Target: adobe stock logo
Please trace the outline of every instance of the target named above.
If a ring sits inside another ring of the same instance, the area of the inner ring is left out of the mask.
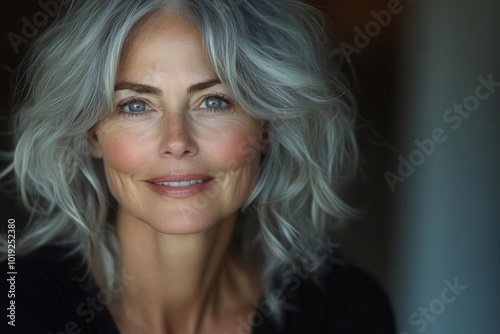
[[[370,13],[374,20],[370,21],[365,24],[364,29],[362,29],[358,26],[353,28],[356,33],[352,44],[343,41],[339,46],[347,62],[351,64],[351,56],[354,54],[358,54],[371,43],[372,39],[378,36],[384,28],[388,27],[392,20],[393,16],[401,13],[404,8],[399,0],[389,0],[385,9],[379,11],[371,10]]]
[[[256,311],[249,313],[245,320],[241,315],[236,318],[238,324],[237,328],[230,334],[249,334],[264,324],[266,318],[270,318],[276,310],[276,307],[286,302],[286,290],[290,291],[293,292],[300,288],[303,282],[309,278],[318,268],[315,263],[326,261],[341,245],[332,241],[330,234],[325,238],[316,238],[317,245],[312,254],[308,257],[301,258],[302,266],[284,271],[281,276],[282,286],[286,287],[285,290],[281,288],[276,288],[269,292],[265,299],[261,300],[254,300],[252,304],[256,307]],[[223,334],[229,334],[226,330]]]
[[[20,35],[14,32],[10,32],[6,35],[16,55],[19,51],[19,46],[22,44],[28,44],[30,40],[34,38],[37,34],[40,28],[45,26],[50,22],[49,18],[56,15],[60,8],[60,4],[63,0],[50,0],[46,1],[40,0],[37,4],[43,9],[34,13],[30,21],[26,16],[21,17],[22,26]]]
[[[441,127],[437,127],[432,130],[429,137],[422,139],[416,138],[414,141],[416,148],[409,153],[406,158],[399,154],[398,158],[399,164],[397,168],[397,173],[390,171],[384,171],[384,177],[392,193],[395,192],[397,183],[403,183],[415,172],[416,168],[422,165],[426,159],[435,153],[439,144],[443,144],[448,138],[448,131]],[[462,103],[456,103],[450,108],[444,111],[442,115],[442,119],[444,123],[450,126],[453,131],[457,130],[462,126],[463,121],[471,117],[480,107],[481,103],[490,98],[493,93],[500,87],[500,81],[494,81],[492,73],[486,77],[482,76],[477,77],[478,83],[475,88],[474,93],[464,98]]]
[[[90,294],[86,297],[85,302],[82,301],[76,308],[76,313],[88,324],[95,320],[98,313],[106,310],[106,305],[109,305],[115,298],[123,293],[124,289],[136,276],[134,275],[127,274],[125,268],[122,268],[121,273],[117,271],[117,278],[114,284],[108,288],[101,288],[95,295]],[[64,328],[58,329],[64,331],[54,332],[50,332],[47,334],[76,334],[85,333],[76,321],[70,321],[65,324]]]
[[[469,286],[458,283],[458,277],[455,277],[452,284],[447,278],[443,282],[445,286],[441,291],[439,298],[434,299],[425,307],[419,307],[418,312],[413,312],[408,319],[410,326],[419,327],[415,330],[419,333],[423,333],[428,328],[429,324],[435,321],[439,315],[443,313],[450,304],[454,303],[457,299]],[[398,334],[411,334],[407,331],[403,331]]]

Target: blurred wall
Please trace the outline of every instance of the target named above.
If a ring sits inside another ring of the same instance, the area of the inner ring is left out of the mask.
[[[473,333],[490,334],[499,333],[500,323],[500,210],[500,22],[500,3],[495,0],[467,1],[439,0],[420,0],[407,3],[408,13],[400,46],[401,67],[397,77],[401,87],[394,92],[398,97],[398,112],[402,117],[398,126],[400,150],[390,171],[397,175],[390,183],[394,186],[392,198],[396,206],[396,232],[392,249],[395,256],[391,295],[396,309],[401,333],[441,333],[466,334]]]
[[[500,63],[500,3],[494,0],[466,1],[439,0],[400,1],[388,0],[319,1],[310,1],[330,16],[335,24],[333,34],[348,45],[345,50],[358,72],[360,113],[381,137],[366,141],[366,132],[361,135],[362,149],[368,163],[368,183],[359,189],[359,195],[368,199],[368,210],[365,220],[350,225],[341,237],[342,251],[357,264],[372,272],[387,290],[393,303],[400,334],[417,333],[459,334],[464,333],[499,333],[500,291],[496,284],[500,281]]]

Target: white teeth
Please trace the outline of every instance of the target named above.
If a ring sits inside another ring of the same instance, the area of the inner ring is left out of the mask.
[[[199,184],[204,182],[204,180],[188,180],[190,181],[172,182],[159,182],[154,184],[156,184],[165,186],[176,187],[183,187],[196,184]]]

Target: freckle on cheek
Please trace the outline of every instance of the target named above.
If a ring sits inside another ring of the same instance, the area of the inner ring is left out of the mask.
[[[230,135],[223,139],[227,142],[219,147],[218,150],[222,161],[232,162],[233,166],[226,166],[229,167],[235,167],[234,164],[241,165],[245,164],[246,155],[241,153],[239,148],[241,144],[248,140],[243,134],[239,135]]]
[[[108,165],[114,169],[122,172],[133,171],[137,171],[137,168],[141,166],[145,161],[143,157],[144,153],[144,148],[137,144],[131,143],[128,137],[121,136],[116,138],[108,138],[104,149],[105,151],[104,157]]]

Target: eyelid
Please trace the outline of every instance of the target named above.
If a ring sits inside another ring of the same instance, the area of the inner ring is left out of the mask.
[[[206,95],[205,95],[198,104],[198,107],[194,108],[196,109],[222,109],[227,108],[234,107],[234,102],[232,98],[224,94],[220,93],[210,93]],[[220,98],[223,102],[227,104],[226,106],[217,108],[203,107],[205,108],[199,107],[209,99],[215,97]]]
[[[155,109],[150,105],[152,104],[148,100],[141,97],[133,96],[131,96],[124,99],[117,103],[116,108],[117,112],[118,112],[123,115],[128,116],[141,116]],[[140,111],[132,111],[124,110],[127,104],[133,103],[135,102],[141,102],[145,104],[147,108],[146,110]]]
[[[120,114],[124,116],[128,116],[132,117],[137,116],[142,116],[153,111],[157,109],[151,105],[155,105],[152,102],[145,98],[138,96],[129,96],[120,100],[116,105],[116,111]],[[220,113],[232,110],[234,109],[234,100],[229,96],[225,94],[221,93],[208,93],[202,97],[200,102],[197,102],[196,106],[193,110],[198,110],[205,111],[208,113]],[[209,99],[214,97],[219,98],[227,105],[220,107],[216,108],[212,107],[201,107]],[[127,105],[135,102],[140,102],[145,103],[147,109],[142,111],[133,111],[125,110]]]

